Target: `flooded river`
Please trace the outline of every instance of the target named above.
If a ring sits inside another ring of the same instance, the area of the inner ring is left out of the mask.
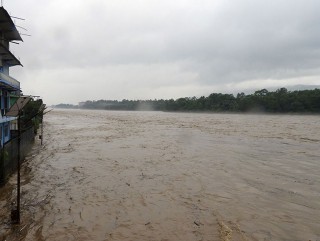
[[[261,240],[320,241],[320,116],[273,115],[206,114],[149,112],[123,112],[68,110],[54,110],[45,117],[44,146],[40,146],[38,142],[22,167],[22,223],[17,226],[10,225],[10,208],[15,196],[15,175],[10,179],[8,185],[0,189],[0,240],[98,240],[133,240],[146,241],[183,240],[187,241],[208,240]]]

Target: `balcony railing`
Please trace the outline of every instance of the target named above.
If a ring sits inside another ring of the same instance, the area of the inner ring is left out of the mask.
[[[20,82],[13,78],[7,75],[0,72],[0,81],[16,89],[20,89]]]

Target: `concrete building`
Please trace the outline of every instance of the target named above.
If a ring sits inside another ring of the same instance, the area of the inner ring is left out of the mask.
[[[10,129],[16,125],[14,123],[17,118],[4,116],[10,107],[21,94],[20,86],[20,82],[13,78],[9,74],[9,68],[13,66],[22,65],[18,59],[14,55],[10,50],[10,43],[17,41],[23,41],[11,17],[6,10],[2,7],[0,7],[0,110],[0,143],[2,147],[5,142],[10,141]]]

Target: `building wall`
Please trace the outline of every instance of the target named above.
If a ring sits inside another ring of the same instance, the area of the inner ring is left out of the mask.
[[[0,143],[2,147],[3,145],[3,144],[10,140],[10,121],[14,118],[4,116],[6,112],[10,107],[10,93],[6,90],[2,88],[0,88],[0,110],[1,108],[0,115]]]
[[[17,119],[13,117],[9,117],[5,116],[6,111],[8,111],[11,105],[15,102],[17,98],[13,97],[12,101],[10,101],[10,92],[8,91],[10,88],[6,89],[5,87],[0,87],[0,137],[0,141],[1,147],[2,145],[10,140],[10,130],[11,126],[10,121]],[[7,76],[9,76],[9,67],[7,63],[2,59],[2,55],[0,55],[0,72],[6,75]],[[2,45],[4,45],[9,51],[9,42],[4,36],[3,30],[1,27],[0,32],[0,40]],[[13,122],[12,127],[15,127],[15,124]]]

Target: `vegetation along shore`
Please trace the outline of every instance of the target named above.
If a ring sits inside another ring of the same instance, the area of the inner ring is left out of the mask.
[[[258,112],[281,113],[320,113],[320,89],[308,90],[303,90],[289,91],[285,88],[281,88],[274,91],[269,91],[266,89],[257,90],[252,94],[239,93],[235,96],[231,94],[213,93],[208,96],[179,98],[175,100],[173,99],[166,100],[162,99],[158,100],[127,100],[125,99],[121,101],[115,100],[109,100],[87,101],[79,103],[79,105],[63,104],[56,105],[57,108],[72,108],[91,109],[114,110],[143,110],[166,111],[201,111],[224,112]]]

